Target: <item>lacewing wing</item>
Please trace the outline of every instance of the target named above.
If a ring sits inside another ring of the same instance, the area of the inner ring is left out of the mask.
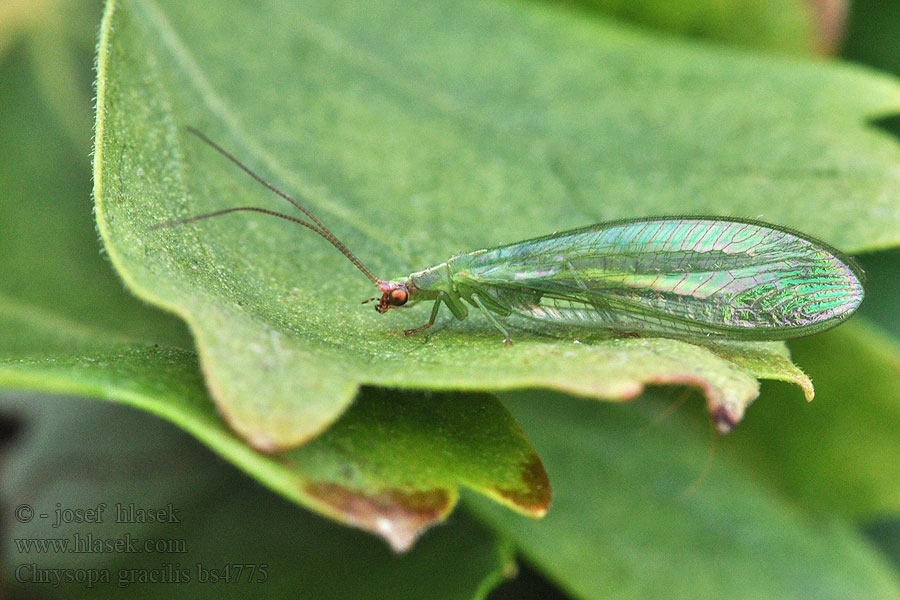
[[[660,217],[609,222],[454,257],[447,262],[458,291],[464,298],[477,293],[488,309],[503,316],[512,314],[561,325],[608,329],[616,332],[682,338],[716,338],[746,340],[778,340],[807,335],[833,327],[852,315],[863,299],[862,270],[853,260],[821,241],[783,227],[742,219],[703,217]]]

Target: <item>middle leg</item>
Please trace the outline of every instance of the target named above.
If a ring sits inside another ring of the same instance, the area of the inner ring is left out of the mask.
[[[508,331],[485,306],[479,297],[477,293],[473,293],[471,297],[473,301],[481,310],[491,323],[503,333],[505,337],[504,340],[504,345],[511,346],[512,342],[510,335]]]

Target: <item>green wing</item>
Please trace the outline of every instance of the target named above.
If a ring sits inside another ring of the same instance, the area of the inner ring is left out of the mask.
[[[690,338],[705,337],[776,340],[804,335],[830,328],[850,316],[863,300],[862,271],[852,260],[826,244],[798,232],[758,222],[734,219],[679,217],[611,222],[463,255],[449,261],[455,280],[466,293],[476,293],[501,311],[545,322],[611,329],[616,331]]]

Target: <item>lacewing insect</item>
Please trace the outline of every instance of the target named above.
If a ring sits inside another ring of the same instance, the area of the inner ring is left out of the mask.
[[[272,185],[198,130],[187,129],[274,193],[297,207],[310,221],[254,206],[240,206],[161,223],[153,228],[170,227],[241,211],[262,213],[297,223],[315,232],[344,254],[382,293],[375,307],[379,314],[423,300],[434,301],[428,322],[420,327],[403,331],[407,336],[432,327],[443,303],[459,321],[468,317],[470,307],[478,309],[511,345],[511,338],[500,318],[515,316],[555,325],[610,331],[624,335],[655,336],[689,339],[782,340],[811,334],[834,327],[852,315],[863,299],[863,272],[856,262],[827,244],[791,229],[752,220],[715,217],[656,217],[608,222],[454,256],[445,262],[397,280],[380,279],[312,213],[293,198]]]

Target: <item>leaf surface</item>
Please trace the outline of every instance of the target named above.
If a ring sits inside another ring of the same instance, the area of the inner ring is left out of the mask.
[[[833,50],[843,31],[846,8],[845,2],[815,2],[803,0],[765,0],[749,3],[738,0],[696,0],[692,2],[673,3],[665,0],[570,0],[572,4],[626,21],[663,31],[785,54],[806,54]]]
[[[490,527],[507,535],[526,559],[576,599],[621,598],[782,598],[787,599],[900,598],[900,578],[895,570],[854,525],[833,513],[821,511],[806,498],[786,497],[763,483],[754,470],[721,452],[711,454],[710,443],[716,439],[727,446],[731,438],[712,438],[707,423],[672,410],[672,398],[647,396],[633,406],[592,405],[538,393],[505,398],[512,411],[543,456],[553,477],[555,494],[552,510],[541,523],[530,523],[472,496],[465,504]]]
[[[900,422],[900,345],[863,318],[814,339],[794,340],[790,345],[797,360],[809,366],[809,374],[817,383],[819,392],[816,401],[806,406],[790,401],[791,391],[775,385],[728,445],[734,458],[741,461],[785,494],[811,509],[858,520],[900,514],[900,450],[897,433]]]

